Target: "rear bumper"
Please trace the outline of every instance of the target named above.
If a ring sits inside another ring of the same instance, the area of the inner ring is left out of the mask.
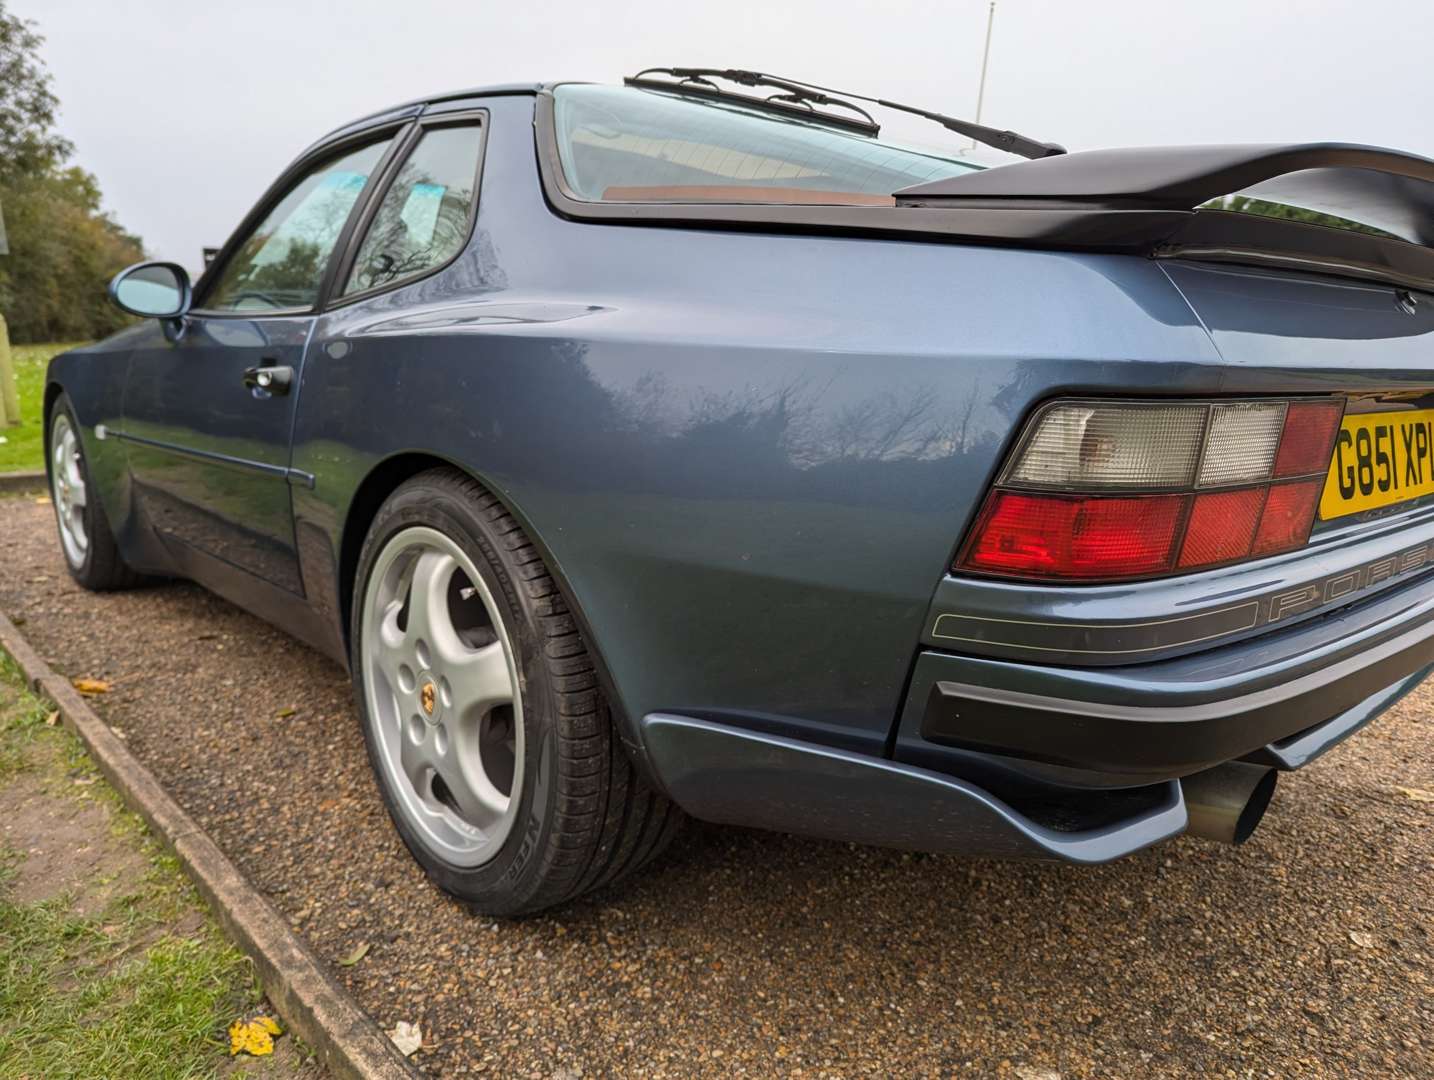
[[[1285,769],[1299,766],[1372,719],[1420,681],[1434,664],[1434,595],[1427,580],[1413,586],[1267,636],[1161,662],[1120,668],[1064,668],[927,652],[920,654],[894,742],[896,760],[963,776],[999,773],[1078,786],[1117,787],[1158,783],[1243,757]]]
[[[658,781],[688,813],[705,820],[912,849],[983,856],[1047,858],[1086,863],[1112,860],[1189,828],[1185,788],[1198,793],[1215,768],[1236,760],[1279,770],[1295,770],[1324,753],[1382,713],[1434,671],[1434,575],[1422,575],[1404,585],[1278,631],[1181,656],[1127,666],[1064,667],[930,651],[919,653],[888,757],[865,754],[686,716],[653,713],[642,720],[643,742]]]
[[[1184,781],[1169,780],[1103,791],[1038,777],[1011,760],[977,753],[966,758],[966,776],[958,777],[916,765],[677,715],[653,714],[642,719],[643,741],[661,787],[691,816],[716,823],[770,829],[835,840],[968,856],[1045,859],[1085,864],[1109,862],[1186,831],[1191,825]],[[1300,768],[1362,727],[1425,678],[1427,666],[1375,693],[1353,707],[1286,740],[1261,746],[1244,757],[1253,764],[1284,770]]]

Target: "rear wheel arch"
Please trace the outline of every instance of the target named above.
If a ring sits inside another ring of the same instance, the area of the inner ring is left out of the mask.
[[[528,913],[594,889],[640,868],[664,848],[683,820],[680,810],[642,778],[613,725],[594,658],[541,553],[503,501],[471,474],[444,464],[413,475],[384,500],[366,531],[355,575],[350,660],[366,744],[388,809],[407,846],[437,884],[491,914]],[[478,754],[472,723],[488,724],[493,701],[509,701],[520,725],[507,780],[488,770],[488,750],[457,764],[453,751],[464,745]],[[490,677],[475,691],[468,664],[491,650],[495,633],[508,663],[503,695]],[[454,576],[461,568],[474,585],[459,599]],[[471,619],[464,612],[478,593],[486,619]],[[460,627],[491,627],[488,639],[465,638]],[[509,799],[499,808],[483,795],[495,788]],[[439,584],[449,600],[433,602]]]
[[[370,527],[379,509],[392,492],[410,478],[430,469],[455,466],[444,458],[422,453],[402,453],[381,461],[363,478],[350,501],[340,542],[338,594],[342,618],[343,641],[346,655],[350,646],[353,594],[361,549]]]
[[[503,491],[473,470],[438,455],[421,452],[404,452],[382,460],[362,479],[351,500],[342,535],[339,564],[339,598],[342,614],[343,645],[347,656],[351,645],[352,612],[360,555],[368,532],[382,504],[398,487],[416,475],[435,468],[448,468],[469,477],[494,496],[521,526],[540,554],[563,598],[597,670],[597,677],[608,703],[620,744],[648,783],[662,787],[648,760],[637,719],[628,714],[604,657],[603,649],[559,564],[543,540],[542,533]]]

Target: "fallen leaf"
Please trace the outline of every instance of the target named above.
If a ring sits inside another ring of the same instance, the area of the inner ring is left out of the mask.
[[[45,496],[40,496],[35,499],[35,505],[50,505],[51,501],[49,497]]]
[[[422,1034],[419,1025],[409,1023],[405,1021],[400,1021],[387,1034],[398,1050],[406,1057],[412,1056],[422,1045]]]
[[[1356,945],[1362,948],[1373,948],[1375,945],[1375,939],[1373,935],[1362,931],[1353,930],[1349,932],[1349,939]]]
[[[274,1047],[273,1038],[283,1033],[281,1027],[270,1017],[261,1015],[248,1020],[236,1020],[230,1027],[228,1032],[231,1040],[231,1056],[244,1053],[254,1056],[262,1056],[272,1054]]]
[[[346,956],[338,961],[340,966],[349,967],[356,965],[368,953],[370,946],[366,941],[358,945]]]
[[[46,725],[53,727],[58,725],[60,721],[60,714],[58,710],[54,710],[49,713],[46,718]]]
[[[112,685],[109,681],[101,679],[83,677],[70,680],[75,689],[82,694],[89,695],[97,695],[107,693],[111,690]]]
[[[1396,785],[1395,790],[1410,799],[1417,802],[1434,802],[1434,792],[1418,788],[1402,787]]]

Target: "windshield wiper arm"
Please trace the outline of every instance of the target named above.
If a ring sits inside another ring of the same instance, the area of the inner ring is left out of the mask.
[[[879,134],[880,127],[871,114],[859,106],[800,83],[733,69],[659,67],[646,69],[624,80],[625,84],[655,89],[698,94],[707,97],[724,98],[753,106],[774,109],[788,115],[793,114],[851,129],[873,137]],[[747,86],[777,89],[780,93],[759,98],[724,90],[712,82],[713,77]],[[846,109],[857,115],[849,116],[818,112],[817,105]],[[670,76],[674,81],[647,79],[652,73]]]
[[[1031,159],[1041,158],[1066,153],[1066,148],[1057,143],[1040,141],[1009,130],[1003,130],[892,101],[744,69],[682,68],[651,68],[640,73],[636,78],[655,72],[670,75],[679,80],[678,86],[695,82],[704,83],[713,90],[721,92],[709,79],[718,78],[750,87],[771,87],[784,91],[776,100],[789,99],[811,104],[834,105],[858,111],[870,121],[870,115],[844,98],[851,98],[931,120],[954,132],[997,149]],[[879,130],[873,120],[871,127]]]
[[[940,124],[947,129],[999,150],[1030,159],[1036,159],[1064,154],[1068,151],[1062,144],[1040,141],[1010,130],[998,129],[938,113],[882,99],[863,99],[891,109],[922,117]]]

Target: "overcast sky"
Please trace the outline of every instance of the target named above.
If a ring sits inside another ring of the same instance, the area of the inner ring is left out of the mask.
[[[196,266],[202,245],[219,245],[283,166],[318,135],[358,115],[433,91],[504,82],[579,79],[613,81],[648,65],[749,67],[973,116],[988,0],[726,0],[697,4],[611,0],[159,0],[7,0],[11,11],[38,22],[62,107],[61,130],[76,143],[78,162],[98,176],[109,209],[157,255]],[[1434,4],[1427,0],[1200,1],[1136,0],[998,0],[983,120],[1078,149],[1157,143],[1340,140],[1386,145],[1434,156]]]

